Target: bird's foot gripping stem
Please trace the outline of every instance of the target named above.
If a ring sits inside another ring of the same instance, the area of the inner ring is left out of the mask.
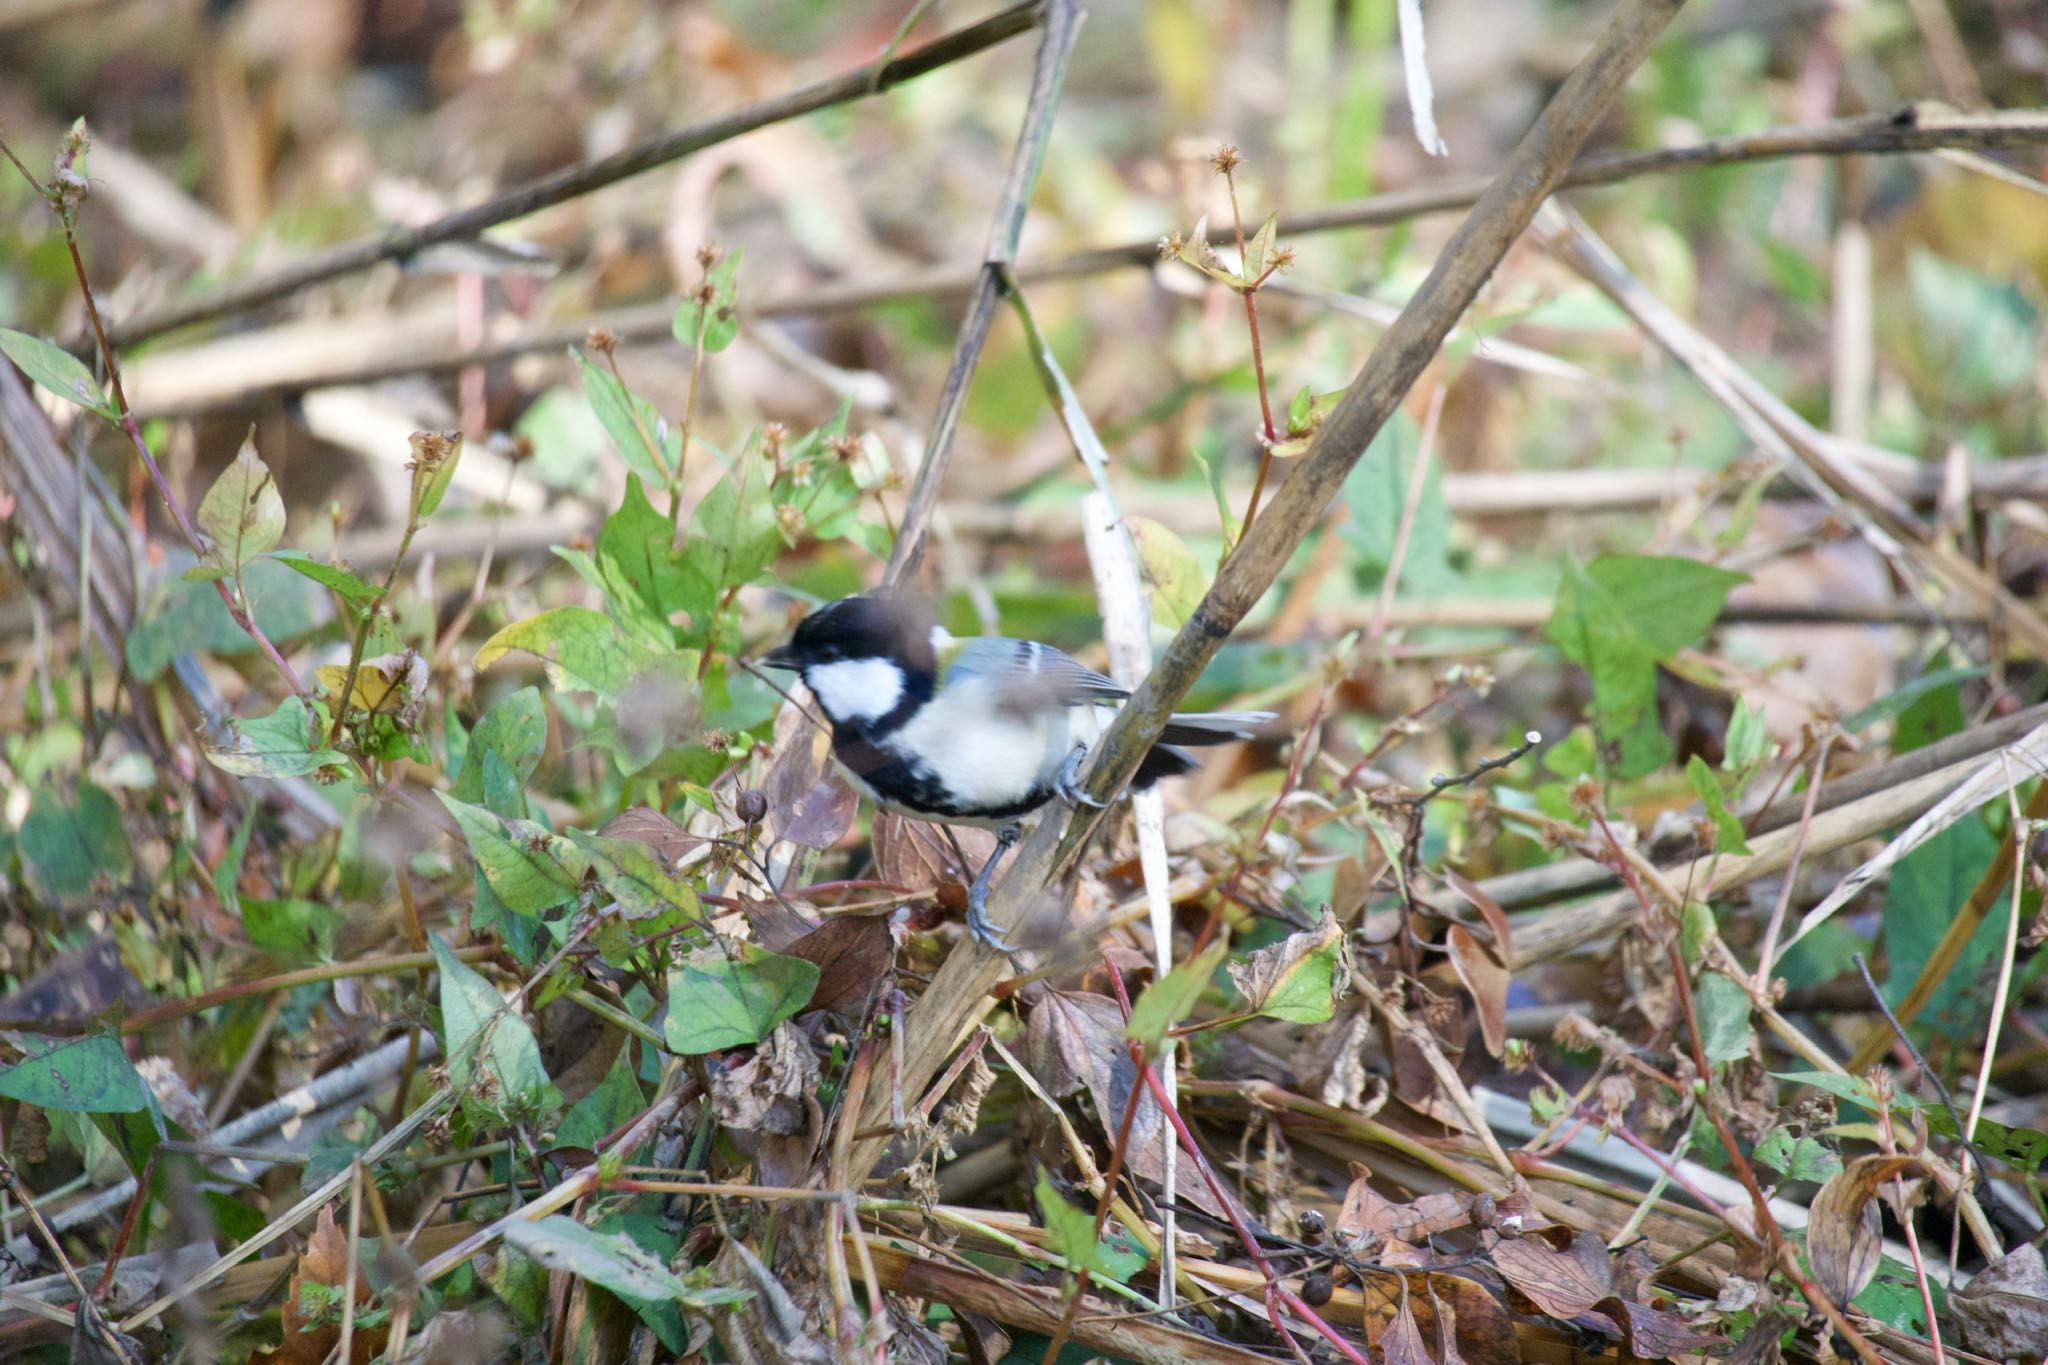
[[[1095,799],[1078,786],[1078,776],[1080,765],[1088,753],[1087,745],[1076,745],[1063,762],[1054,783],[1054,789],[1057,796],[1070,807],[1084,807],[1095,810],[1107,809],[1108,803]]]
[[[994,870],[1004,856],[1020,839],[1021,827],[1013,824],[1004,827],[998,832],[996,847],[975,878],[968,891],[966,924],[973,937],[984,946],[1006,954],[1015,953],[1019,949],[1000,934],[986,914],[989,886]]]

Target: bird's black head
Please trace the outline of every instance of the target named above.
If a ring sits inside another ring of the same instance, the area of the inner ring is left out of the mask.
[[[927,603],[909,594],[879,592],[844,598],[821,607],[799,623],[790,641],[761,659],[766,666],[799,671],[835,724],[884,728],[930,697],[937,670],[936,621]]]

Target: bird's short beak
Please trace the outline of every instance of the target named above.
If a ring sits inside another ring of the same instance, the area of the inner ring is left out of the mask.
[[[762,666],[773,669],[793,671],[800,669],[801,665],[788,645],[772,650],[758,660]]]

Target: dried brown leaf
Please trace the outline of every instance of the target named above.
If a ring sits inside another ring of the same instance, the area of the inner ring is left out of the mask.
[[[1404,1309],[1411,1314],[1423,1340],[1440,1340],[1448,1333],[1462,1365],[1521,1365],[1512,1316],[1485,1286],[1472,1280],[1445,1273],[1414,1274],[1367,1271],[1361,1282],[1367,1338],[1390,1327]],[[1455,1365],[1448,1353],[1442,1365]]]
[[[1447,934],[1447,949],[1452,965],[1474,1001],[1484,1044],[1489,1054],[1497,1058],[1503,1054],[1506,1037],[1505,1008],[1510,976],[1507,968],[1472,932],[1460,925],[1451,925]]]
[[[635,807],[619,812],[599,830],[600,837],[632,840],[643,844],[659,858],[664,869],[672,871],[682,858],[709,841],[690,833],[663,812],[648,807]]]
[[[831,1009],[842,1014],[860,1014],[876,991],[886,982],[894,956],[894,942],[886,918],[846,914],[829,917],[821,927],[787,945],[781,952],[813,962],[819,968],[820,976],[807,1009]]]
[[[1494,1263],[1511,1287],[1532,1302],[1543,1313],[1562,1320],[1574,1319],[1611,1294],[1612,1274],[1608,1251],[1598,1235],[1583,1230],[1572,1235],[1568,1247],[1554,1246],[1551,1237],[1538,1233],[1501,1241],[1491,1249]],[[1562,1237],[1564,1229],[1552,1229],[1551,1235]]]
[[[1342,970],[1344,933],[1327,908],[1316,928],[1291,934],[1277,944],[1251,952],[1240,962],[1228,963],[1227,972],[1252,1011],[1299,1023],[1316,1023],[1329,1019],[1335,994],[1342,990],[1347,974]]]
[[[1032,1010],[1026,1028],[1025,1061],[1049,1093],[1059,1097],[1086,1087],[1104,1132],[1115,1135],[1134,1086],[1143,1084],[1125,1043],[1123,1014],[1115,1001],[1103,995],[1056,991],[1047,993]],[[1141,1093],[1132,1123],[1126,1162],[1135,1174],[1154,1181],[1163,1178],[1162,1134],[1165,1117],[1149,1093]]]
[[[1410,1303],[1403,1302],[1380,1336],[1378,1344],[1383,1365],[1435,1365],[1426,1349]]]
[[[829,848],[840,839],[851,825],[858,808],[858,795],[835,774],[828,773],[801,796],[785,807],[771,807],[777,837],[817,851]]]
[[[1444,874],[1447,884],[1480,914],[1492,934],[1492,949],[1501,961],[1512,961],[1512,943],[1510,922],[1503,908],[1477,885],[1453,869],[1446,868]]]
[[[1812,1203],[1807,1242],[1814,1278],[1838,1302],[1848,1302],[1872,1280],[1879,1266],[1881,1237],[1879,1214],[1873,1200],[1879,1185],[1914,1163],[1910,1156],[1873,1154],[1857,1158],[1825,1183]]]
[[[964,826],[952,830],[971,866],[962,867],[941,827],[925,822],[909,820],[889,812],[881,812],[874,819],[872,839],[875,868],[879,879],[916,891],[930,891],[949,883],[965,888],[995,847],[995,835],[990,831]]]
[[[711,1098],[719,1123],[730,1130],[788,1136],[804,1131],[807,1118],[805,1101],[815,1089],[820,1071],[808,1042],[791,1024],[784,1022],[742,1063],[714,1073],[711,1078]]]
[[[321,1207],[314,1230],[290,1278],[288,1295],[281,1314],[283,1339],[275,1349],[258,1349],[250,1354],[251,1365],[321,1365],[339,1342],[339,1310],[311,1313],[304,1291],[309,1284],[338,1289],[346,1282],[348,1238],[335,1221],[333,1205]],[[382,1351],[388,1333],[386,1328],[368,1328],[358,1323],[353,1336],[350,1365],[365,1365]],[[358,1305],[374,1296],[366,1275],[357,1275],[355,1295]]]
[[[2039,1246],[2024,1242],[1998,1261],[1977,1272],[1970,1283],[1950,1296],[1949,1305],[1972,1351],[2000,1359],[2024,1357],[2030,1352],[2037,1362],[2048,1340],[2048,1270]]]
[[[1700,1333],[1675,1315],[1651,1306],[1610,1296],[1598,1302],[1597,1310],[1615,1322],[1623,1334],[1631,1353],[1646,1360],[1652,1360],[1716,1349],[1727,1344],[1721,1336]]]

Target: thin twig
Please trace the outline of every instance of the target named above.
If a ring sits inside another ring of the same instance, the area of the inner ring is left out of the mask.
[[[855,101],[981,52],[1031,28],[1039,19],[1040,3],[1019,4],[912,51],[878,69],[866,67],[643,142],[600,159],[540,179],[416,228],[395,229],[330,248],[276,271],[146,313],[113,330],[114,342],[125,347],[178,328],[255,309],[315,285],[391,260],[402,261],[437,243],[475,238],[485,230],[597,190],[755,130],[836,105]]]
[[[1039,16],[1041,36],[1029,99],[971,299],[914,484],[906,504],[885,581],[892,586],[907,582],[919,567],[971,378],[990,329],[1003,287],[1004,272],[1013,265],[1031,195],[1039,175],[1082,16],[1074,0],[1045,0]]]

